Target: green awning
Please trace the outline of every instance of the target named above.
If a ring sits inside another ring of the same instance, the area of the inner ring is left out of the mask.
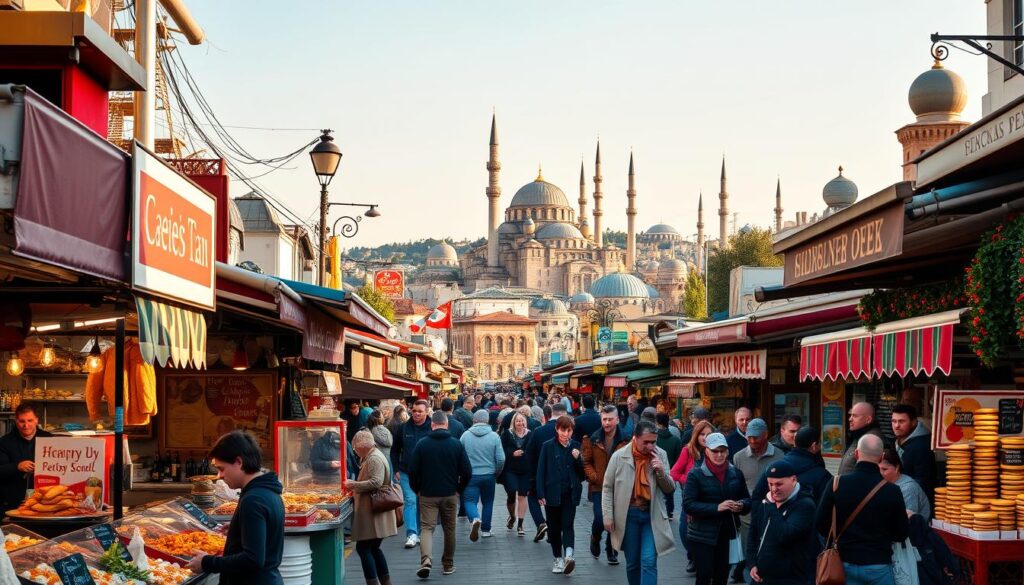
[[[647,368],[635,370],[620,375],[624,375],[629,382],[638,381],[653,378],[667,378],[669,375],[669,368],[667,367],[655,368]]]
[[[570,374],[566,373],[564,374],[557,374],[552,376],[550,383],[555,384],[568,384]]]

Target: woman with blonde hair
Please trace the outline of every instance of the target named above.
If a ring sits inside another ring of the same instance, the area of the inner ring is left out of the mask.
[[[525,530],[523,524],[527,502],[530,475],[529,460],[527,456],[528,446],[532,437],[526,416],[520,412],[516,412],[512,416],[510,427],[501,434],[501,441],[505,456],[505,463],[503,473],[503,481],[508,497],[507,505],[509,510],[509,519],[506,527],[511,530],[515,521],[517,524],[517,534],[521,537],[525,535]]]
[[[670,477],[678,483],[681,491],[684,489],[687,477],[691,469],[698,465],[704,456],[705,443],[706,437],[715,430],[710,421],[702,420],[695,425],[689,442],[680,453],[679,457],[670,471]],[[684,548],[687,552],[688,565],[686,569],[689,574],[695,572],[695,564],[689,549],[687,538],[688,523],[689,519],[684,513],[679,523],[679,533]]]
[[[396,513],[392,510],[374,513],[371,498],[372,494],[390,485],[393,476],[389,461],[377,447],[374,436],[370,431],[362,430],[356,433],[353,439],[353,447],[362,462],[357,480],[347,482],[354,495],[354,512],[351,537],[356,543],[356,551],[359,556],[367,585],[390,585],[389,569],[381,547],[383,539],[397,534]]]

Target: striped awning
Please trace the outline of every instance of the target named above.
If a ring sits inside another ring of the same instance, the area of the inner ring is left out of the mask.
[[[198,312],[163,303],[141,295],[135,295],[138,316],[139,344],[143,361],[164,367],[206,369],[207,324],[203,315]]]
[[[951,311],[879,325],[873,336],[873,372],[876,377],[896,375],[903,377],[912,374],[931,375],[937,370],[949,376],[952,365],[952,346],[954,325],[958,324],[965,308]]]
[[[613,388],[621,388],[627,386],[627,378],[624,376],[606,376],[604,379],[604,387]]]
[[[827,379],[835,380],[849,377],[856,378],[870,373],[871,333],[863,327],[858,328],[804,338],[801,342],[800,371],[800,381],[813,380],[821,381]]]
[[[694,398],[697,394],[695,385],[709,381],[704,379],[688,379],[674,378],[666,382],[667,393],[668,397],[675,398]]]

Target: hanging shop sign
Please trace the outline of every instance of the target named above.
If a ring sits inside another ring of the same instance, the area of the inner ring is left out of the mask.
[[[215,309],[215,282],[214,275],[216,208],[215,198],[194,184],[136,142],[133,151],[132,254],[132,284],[134,288],[208,310]]]
[[[903,239],[904,205],[900,202],[835,228],[804,244],[787,250],[784,255],[784,285],[788,286],[815,278],[876,262],[899,255],[902,251]]]
[[[391,299],[404,297],[405,289],[404,272],[396,270],[378,270],[374,272],[373,282],[375,291]]]
[[[671,373],[673,377],[730,379],[765,379],[767,350],[753,350],[741,352],[692,356],[679,356],[671,358]]]
[[[345,363],[345,330],[341,323],[317,310],[310,308],[306,313],[306,328],[303,339],[302,358],[325,363],[340,365]]]
[[[659,362],[659,357],[655,343],[648,337],[644,337],[637,343],[636,350],[638,354],[638,363],[644,365],[657,365]]]
[[[681,348],[686,347],[699,347],[711,345],[740,342],[744,342],[749,340],[747,332],[747,321],[727,325],[714,327],[702,328],[690,331],[684,330],[678,333],[676,346]]]
[[[932,437],[933,449],[946,449],[953,445],[970,443],[975,439],[974,414],[978,409],[996,409],[999,416],[998,435],[1019,435],[1024,433],[1024,391],[943,390],[939,389],[935,400]]]
[[[608,373],[608,365],[605,363],[600,364],[596,363],[593,366],[593,373],[603,375]]]

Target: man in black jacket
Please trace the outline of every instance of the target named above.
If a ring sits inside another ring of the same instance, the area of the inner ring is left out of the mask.
[[[583,395],[582,402],[584,412],[575,418],[574,434],[573,439],[582,444],[583,437],[589,436],[601,428],[601,417],[595,407],[595,400],[593,395]]]
[[[528,497],[528,504],[534,521],[541,520],[537,525],[537,531],[534,537],[534,542],[540,542],[547,533],[547,525],[544,521],[542,509],[537,498],[536,483],[536,476],[539,463],[540,450],[544,443],[554,439],[556,435],[555,425],[558,418],[563,415],[567,415],[567,410],[563,404],[557,403],[544,407],[547,422],[533,431],[527,450],[531,474],[530,481],[532,488]]]
[[[420,540],[421,564],[416,575],[423,580],[429,576],[432,565],[432,540],[434,528],[440,516],[444,537],[444,546],[442,558],[443,574],[449,575],[455,572],[454,557],[456,542],[456,520],[459,504],[459,496],[467,486],[472,475],[472,468],[463,444],[452,437],[447,429],[448,419],[444,411],[435,411],[431,417],[431,432],[417,444],[412,454],[409,475],[411,487],[418,495],[421,528],[422,536]]]
[[[38,418],[31,404],[24,403],[19,405],[15,411],[15,428],[0,438],[0,479],[2,486],[0,493],[0,504],[4,505],[0,512],[17,508],[25,501],[27,491],[33,489],[35,465],[35,437],[51,437],[51,434],[38,428]]]
[[[893,408],[891,422],[894,435],[896,439],[896,450],[900,457],[902,473],[911,477],[918,483],[930,500],[934,499],[934,490],[937,479],[937,473],[935,457],[931,449],[931,433],[918,419],[918,413],[915,407],[900,403]]]
[[[406,529],[407,539],[405,543],[405,549],[412,549],[419,544],[419,517],[416,491],[411,486],[409,471],[414,450],[418,443],[426,437],[431,431],[431,426],[427,416],[428,404],[426,400],[417,400],[412,406],[410,419],[401,425],[398,433],[393,436],[393,444],[390,454],[392,467],[395,471],[394,480],[400,483],[404,497],[403,520]]]
[[[766,585],[808,585],[813,581],[812,560],[817,544],[817,538],[812,529],[815,517],[815,503],[808,490],[799,483],[793,466],[783,460],[769,466],[765,473],[769,489],[765,497],[752,505],[752,520],[746,550],[746,561],[752,581]]]
[[[448,429],[454,438],[461,439],[462,434],[470,427],[464,426],[458,418],[459,417],[454,416],[454,402],[450,399],[446,398],[441,401],[441,411],[447,415],[448,419]]]
[[[865,585],[892,584],[892,544],[907,539],[909,527],[906,507],[900,487],[884,481],[878,468],[884,448],[882,438],[867,433],[858,441],[854,455],[857,460],[854,471],[839,478],[837,489],[826,490],[818,507],[816,525],[819,533],[826,539],[832,526],[833,508],[835,512],[839,554],[843,563],[847,585]],[[882,486],[867,503],[844,532],[843,527],[859,505],[880,482]]]
[[[802,427],[797,433],[796,446],[782,459],[792,466],[800,484],[814,499],[816,506],[820,501],[822,494],[831,487],[833,476],[825,467],[824,461],[820,455],[819,432],[815,427]],[[762,475],[751,495],[753,501],[757,502],[766,497],[768,490],[766,477]]]

